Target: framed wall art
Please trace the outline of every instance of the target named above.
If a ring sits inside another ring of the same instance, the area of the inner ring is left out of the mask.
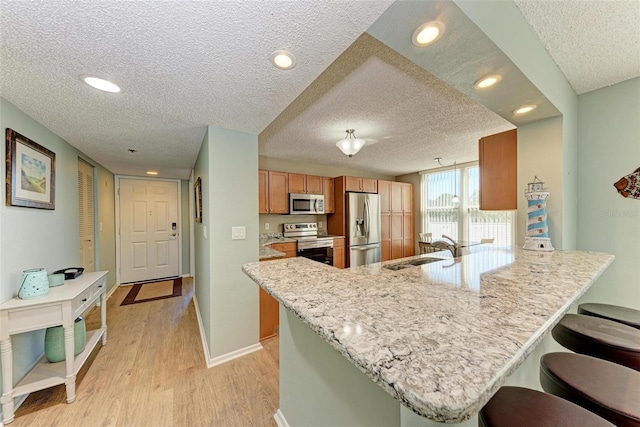
[[[194,185],[195,199],[194,197],[195,203],[195,221],[198,223],[202,223],[202,186],[201,179],[202,178],[198,177]]]
[[[43,147],[35,142],[7,127],[6,132],[6,205],[53,210],[55,206],[55,153]]]

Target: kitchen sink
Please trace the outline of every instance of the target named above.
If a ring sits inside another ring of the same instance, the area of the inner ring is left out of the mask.
[[[383,267],[392,271],[396,271],[421,265],[434,262],[444,260],[441,258],[422,258],[413,260],[404,263],[398,264],[384,265]]]

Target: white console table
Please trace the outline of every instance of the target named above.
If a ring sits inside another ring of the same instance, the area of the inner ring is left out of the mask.
[[[67,403],[75,402],[75,385],[76,375],[101,338],[102,345],[106,345],[107,337],[106,310],[106,271],[86,273],[75,279],[65,281],[63,285],[50,288],[49,293],[39,298],[24,300],[16,297],[0,305],[0,347],[2,366],[2,379],[3,391],[1,399],[4,423],[11,423],[14,418],[14,398],[32,392],[64,383],[66,387]],[[11,336],[17,334],[62,325],[64,328],[65,350],[65,360],[57,363],[49,363],[44,356],[28,374],[14,387],[13,382],[13,357]],[[101,303],[101,328],[88,332],[85,349],[74,358],[74,321],[99,298]]]

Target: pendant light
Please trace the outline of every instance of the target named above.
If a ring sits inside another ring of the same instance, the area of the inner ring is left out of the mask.
[[[452,203],[454,204],[458,204],[459,202],[460,201],[456,191],[457,187],[457,172],[456,163],[454,160],[454,189],[453,194],[454,194],[451,200]]]
[[[364,140],[356,138],[354,134],[354,129],[347,129],[345,138],[336,142],[336,145],[346,156],[351,157],[357,153],[365,144]]]

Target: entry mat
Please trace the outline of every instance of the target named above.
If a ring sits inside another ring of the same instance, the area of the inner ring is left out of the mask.
[[[175,278],[177,279],[172,279],[143,283],[135,283],[132,287],[121,304],[121,306],[133,304],[160,300],[168,298],[177,297],[182,295],[182,278]]]

